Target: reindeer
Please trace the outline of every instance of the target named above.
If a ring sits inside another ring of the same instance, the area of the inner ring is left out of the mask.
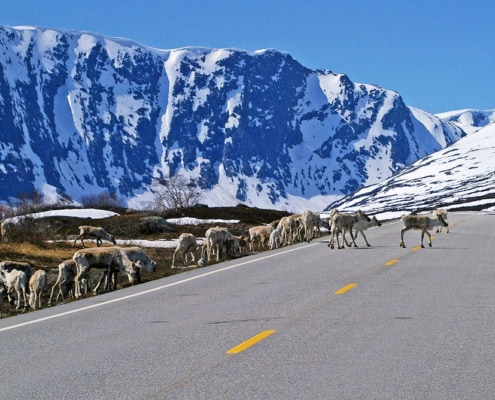
[[[448,224],[445,220],[442,214],[437,214],[435,219],[430,218],[425,215],[409,214],[411,215],[405,215],[401,217],[401,222],[403,223],[403,227],[401,231],[401,236],[400,247],[406,248],[403,238],[405,232],[411,229],[421,230],[421,247],[424,248],[423,241],[425,232],[428,236],[428,243],[429,247],[432,247],[431,239],[431,235],[428,231],[437,226],[448,227]]]
[[[85,237],[96,237],[96,243],[97,247],[100,247],[102,243],[102,239],[109,241],[115,245],[116,243],[114,236],[105,231],[102,227],[96,227],[87,225],[83,225],[78,227],[79,231],[79,236],[74,240],[73,247],[74,247],[78,239],[81,241],[83,248],[86,248],[83,241]]]
[[[377,220],[376,216],[373,216],[370,221],[360,221],[356,222],[353,226],[354,231],[355,229],[355,234],[354,238],[357,239],[358,233],[362,233],[361,234],[365,241],[367,246],[369,247],[371,246],[368,241],[363,231],[371,227],[377,226],[381,226],[381,222]]]
[[[187,264],[187,257],[190,253],[192,257],[192,262],[196,262],[197,254],[197,246],[198,246],[196,237],[190,233],[182,233],[179,237],[176,248],[173,254],[172,263],[171,267],[172,269],[176,268],[175,263],[177,254],[182,257],[183,265],[186,266]]]
[[[29,281],[29,292],[30,290],[29,299],[29,304],[32,309],[36,309],[37,305],[41,309],[42,300],[41,299],[42,293],[47,290],[47,274],[43,269],[38,269],[32,276]]]
[[[433,211],[432,210],[433,217],[435,220],[440,213],[447,224],[448,223],[447,218],[447,214],[448,214],[446,209],[437,209]],[[436,233],[441,233],[443,228],[442,226],[438,226],[436,230]],[[448,226],[446,230],[448,234],[449,232],[449,228]]]
[[[327,247],[334,248],[334,238],[336,235],[337,247],[339,249],[344,249],[344,243],[349,247],[353,246],[356,247],[355,238],[353,234],[352,230],[355,224],[360,221],[366,221],[368,222],[372,220],[363,212],[360,209],[357,213],[353,214],[344,213],[338,212],[331,212],[331,232],[331,237]],[[345,235],[348,230],[351,236],[351,243],[347,242]],[[339,239],[339,234],[342,234],[343,241],[341,246]]]

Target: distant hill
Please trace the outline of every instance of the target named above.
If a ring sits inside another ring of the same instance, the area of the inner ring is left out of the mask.
[[[450,146],[420,160],[405,168],[397,174],[377,184],[366,187],[328,206],[327,209],[336,208],[344,210],[359,209],[372,213],[402,210],[406,211],[429,210],[442,207],[452,210],[487,210],[495,211],[495,123],[492,122],[477,129],[468,129],[471,133]],[[467,116],[465,112],[459,115]],[[489,115],[494,116],[492,111]]]

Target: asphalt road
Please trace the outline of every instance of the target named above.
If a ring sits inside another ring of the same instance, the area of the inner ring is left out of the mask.
[[[328,237],[187,272],[160,280],[15,317],[0,320],[0,398],[5,399],[393,399],[495,399],[495,270],[494,215],[449,214],[450,233],[434,234],[432,248],[417,248],[421,233],[412,230],[405,234],[406,249],[399,248],[400,225],[397,220],[366,231],[371,248],[365,247],[362,238],[358,238],[359,247],[333,251],[327,247]]]

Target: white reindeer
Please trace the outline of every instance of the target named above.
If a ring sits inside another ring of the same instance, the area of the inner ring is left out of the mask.
[[[221,253],[224,246],[226,249],[226,258],[231,257],[233,250],[240,249],[240,242],[242,238],[233,235],[227,228],[216,226],[208,229],[205,234],[205,240],[202,251],[202,258],[207,258],[208,263],[210,261],[213,254],[215,254],[217,262],[220,262]]]
[[[176,268],[175,263],[177,254],[181,255],[185,267],[187,264],[187,260],[188,254],[191,254],[192,262],[196,262],[197,252],[197,246],[198,246],[196,238],[193,234],[189,233],[183,233],[179,236],[176,248],[173,254],[172,263],[171,267],[172,269]]]
[[[355,239],[357,239],[358,233],[362,233],[361,234],[365,241],[367,246],[369,247],[371,246],[367,240],[366,235],[365,237],[364,230],[365,230],[371,227],[377,226],[381,226],[381,223],[377,220],[376,216],[373,216],[370,221],[366,221],[362,220],[357,222],[353,225],[353,228],[356,232],[355,233]]]
[[[29,299],[29,304],[32,309],[36,309],[37,305],[41,308],[41,296],[43,292],[47,290],[47,273],[43,270],[40,269],[35,271],[35,272],[29,281],[29,292],[30,290]]]
[[[27,289],[28,283],[26,275],[23,271],[17,270],[15,269],[9,272],[9,271],[0,268],[0,280],[6,288],[10,301],[11,299],[11,295],[14,291],[17,296],[17,304],[16,308],[18,311],[21,307],[21,298],[24,302],[25,309],[28,305],[26,293],[27,293]]]
[[[269,247],[271,250],[279,248],[280,244],[281,231],[277,228],[270,233],[269,240]]]
[[[75,261],[70,259],[62,262],[58,265],[59,274],[56,281],[53,285],[51,291],[50,297],[48,303],[50,305],[52,304],[52,300],[56,289],[58,288],[59,290],[55,301],[58,302],[60,295],[65,303],[66,297],[70,292],[74,298],[73,290],[72,289],[74,285],[76,274],[77,276],[77,267]],[[89,292],[88,281],[84,278],[84,284],[85,294]]]
[[[129,278],[129,282],[134,283],[137,275],[139,272],[139,268],[136,263],[132,262],[124,251],[118,247],[104,247],[95,249],[83,249],[75,252],[73,258],[77,267],[77,273],[75,279],[75,294],[76,298],[81,297],[81,293],[80,284],[83,278],[88,278],[90,269],[102,269],[103,271],[98,284],[93,290],[96,295],[99,287],[105,278],[107,278],[106,291],[110,291],[112,273],[125,272]],[[116,279],[113,282],[113,289],[116,290]]]
[[[443,219],[448,223],[447,218],[447,214],[448,214],[446,209],[437,209],[432,212],[434,218],[436,219],[438,215],[442,215]],[[443,228],[442,226],[438,226],[436,230],[436,233],[441,233]],[[449,233],[449,228],[447,225],[446,232]]]

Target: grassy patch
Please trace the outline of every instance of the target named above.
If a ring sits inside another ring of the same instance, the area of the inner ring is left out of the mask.
[[[213,225],[227,226],[234,235],[247,235],[248,229],[252,226],[271,222],[289,214],[278,211],[239,206],[230,208],[219,208],[197,207],[158,214],[147,212],[130,212],[126,210],[114,210],[121,215],[97,220],[68,217],[53,217],[43,218],[35,221],[35,226],[27,232],[19,232],[15,237],[15,241],[0,244],[0,261],[11,260],[28,262],[36,269],[44,269],[48,275],[48,291],[43,294],[42,299],[43,307],[47,305],[52,285],[55,283],[58,273],[58,266],[62,261],[72,258],[73,254],[82,247],[80,241],[73,247],[73,239],[78,233],[78,225],[91,225],[100,226],[114,235],[116,239],[155,240],[163,239],[170,240],[178,237],[183,232],[193,233],[197,237],[204,237],[205,231]],[[157,270],[152,274],[148,274],[145,270],[142,275],[143,282],[161,278],[181,272],[170,268],[174,249],[154,248],[144,248],[145,252],[157,263]],[[165,219],[187,217],[202,219],[240,220],[240,223],[232,224],[168,225],[167,227],[160,222]],[[0,305],[3,318],[18,315],[15,306],[9,305],[5,298]],[[127,278],[121,274],[117,288],[128,286]],[[88,247],[95,244],[85,241]]]

